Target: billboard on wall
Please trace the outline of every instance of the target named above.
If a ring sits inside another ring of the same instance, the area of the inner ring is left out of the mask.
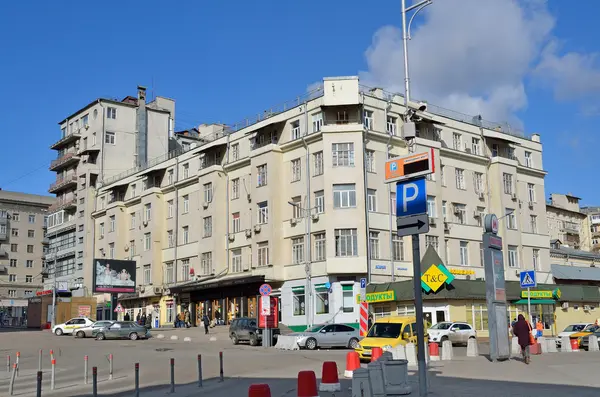
[[[93,286],[93,292],[108,293],[135,293],[136,289],[136,261],[107,259],[94,259]]]

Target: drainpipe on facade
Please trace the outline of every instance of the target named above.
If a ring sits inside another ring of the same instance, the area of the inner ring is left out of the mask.
[[[363,195],[366,233],[365,231],[366,241],[367,263],[367,283],[371,283],[371,258],[370,235],[370,228],[368,204],[368,186],[367,163],[367,152],[366,145],[368,140],[367,135],[368,131],[364,125],[364,121],[362,115],[364,112],[364,93],[361,94],[362,100],[362,108],[363,112],[358,115],[363,125],[362,131],[363,163],[363,185],[364,183]]]
[[[307,288],[307,295],[308,299],[307,306],[305,309],[309,315],[307,319],[307,327],[312,327],[313,323],[313,315],[314,297],[312,289],[312,276],[311,227],[311,216],[312,212],[311,203],[311,193],[310,158],[310,151],[305,138],[308,134],[308,124],[307,101],[304,101],[305,134],[301,137],[306,151],[306,192],[305,223],[305,231],[306,261],[305,268]]]
[[[174,263],[173,261],[174,269],[174,284],[178,283],[178,241],[179,231],[178,227],[179,223],[179,195],[178,193],[179,189],[177,184],[179,181],[179,156],[176,156],[176,163],[174,179],[175,191],[175,222],[174,245]]]
[[[392,191],[391,184],[388,183],[387,186],[388,195],[389,219],[389,245],[390,255],[391,277],[391,281],[394,282],[395,280],[395,266],[393,252],[393,221],[391,195]],[[386,144],[386,161],[390,160],[390,154],[392,134],[390,130],[388,140]],[[388,111],[391,107],[391,102],[388,102],[385,108],[384,115],[385,125],[387,130]]]

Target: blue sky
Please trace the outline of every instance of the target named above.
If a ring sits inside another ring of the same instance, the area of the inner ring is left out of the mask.
[[[394,89],[401,86],[402,65],[398,61],[399,51],[396,28],[400,26],[399,0],[384,0],[368,3],[359,0],[293,2],[269,0],[217,2],[181,1],[105,1],[98,3],[67,1],[17,1],[0,4],[0,106],[3,122],[0,129],[4,151],[0,159],[0,188],[42,194],[55,177],[47,168],[56,155],[48,146],[59,138],[58,121],[97,97],[121,98],[136,93],[136,85],[145,85],[155,94],[177,99],[177,128],[182,129],[204,122],[233,122],[304,93],[307,86],[326,76],[360,74],[362,81]],[[544,147],[544,168],[548,170],[545,192],[571,192],[583,198],[585,204],[600,204],[600,191],[595,182],[596,127],[600,118],[600,66],[594,57],[600,52],[595,16],[600,14],[600,1],[580,0],[575,8],[562,1],[438,0],[416,19],[410,48],[413,91],[431,102],[496,121],[510,120],[511,124],[541,134]]]

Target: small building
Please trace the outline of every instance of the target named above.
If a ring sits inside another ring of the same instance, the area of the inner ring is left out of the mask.
[[[96,309],[96,299],[93,297],[72,297],[70,293],[62,293],[58,292],[56,298],[56,324],[63,323],[74,317],[86,317],[91,319],[95,319]],[[27,328],[49,329],[52,319],[52,291],[39,291],[36,296],[28,299],[28,315]]]

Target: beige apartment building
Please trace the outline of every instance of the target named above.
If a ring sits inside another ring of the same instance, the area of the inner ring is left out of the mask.
[[[586,217],[583,222],[582,226],[581,241],[582,239],[581,249],[597,253],[600,252],[600,207],[594,206],[589,206],[587,207],[582,207],[580,211],[586,215]]]
[[[56,203],[51,207],[48,222],[48,236],[50,240],[50,248],[46,258],[49,276],[45,283],[46,291],[53,288],[55,274],[58,292],[88,297],[91,293],[94,229],[90,214],[96,209],[96,190],[100,183],[136,169],[145,169],[148,165],[148,159],[155,159],[168,154],[174,123],[175,101],[159,96],[148,102],[146,98],[146,89],[138,86],[137,97],[128,96],[121,100],[100,98],[91,102],[59,122],[61,133],[60,137],[50,148],[57,151],[57,158],[50,164],[50,170],[56,173],[56,181],[49,187],[49,192],[56,195]]]
[[[588,216],[582,212],[579,205],[580,198],[569,194],[556,194],[554,193],[550,195],[550,199],[546,205],[546,212],[549,234],[551,241],[559,240],[561,245],[576,249],[585,249],[590,246],[589,237],[584,230],[584,223]]]
[[[45,270],[43,258],[47,248],[48,241],[46,233],[48,209],[56,202],[53,197],[0,190],[0,311],[4,320],[13,325],[21,325],[26,316],[27,298],[32,296],[42,288],[42,274]]]
[[[360,278],[369,275],[373,283],[412,278],[411,239],[395,237],[395,187],[384,184],[385,159],[434,148],[436,173],[426,182],[431,229],[422,239],[422,252],[432,244],[457,278],[482,280],[481,244],[483,215],[492,212],[499,216],[504,239],[507,280],[517,280],[519,270],[534,268],[548,276],[550,272],[549,242],[546,217],[542,147],[538,134],[526,137],[501,125],[428,105],[409,103],[417,118],[417,137],[409,147],[401,135],[404,108],[402,96],[360,86],[357,77],[324,78],[322,88],[273,111],[267,111],[234,126],[203,125],[185,134],[199,137],[183,154],[153,162],[122,177],[109,179],[97,192],[96,211],[92,214],[95,232],[94,256],[121,259],[131,258],[137,261],[138,293],[119,299],[135,315],[141,309],[152,313],[162,326],[172,324],[177,311],[189,308],[196,322],[204,312],[227,323],[231,316],[256,316],[258,288],[265,281],[273,286],[273,296],[279,297],[280,320],[294,329],[328,321],[358,324],[357,298]],[[449,312],[441,302],[425,309]]]

